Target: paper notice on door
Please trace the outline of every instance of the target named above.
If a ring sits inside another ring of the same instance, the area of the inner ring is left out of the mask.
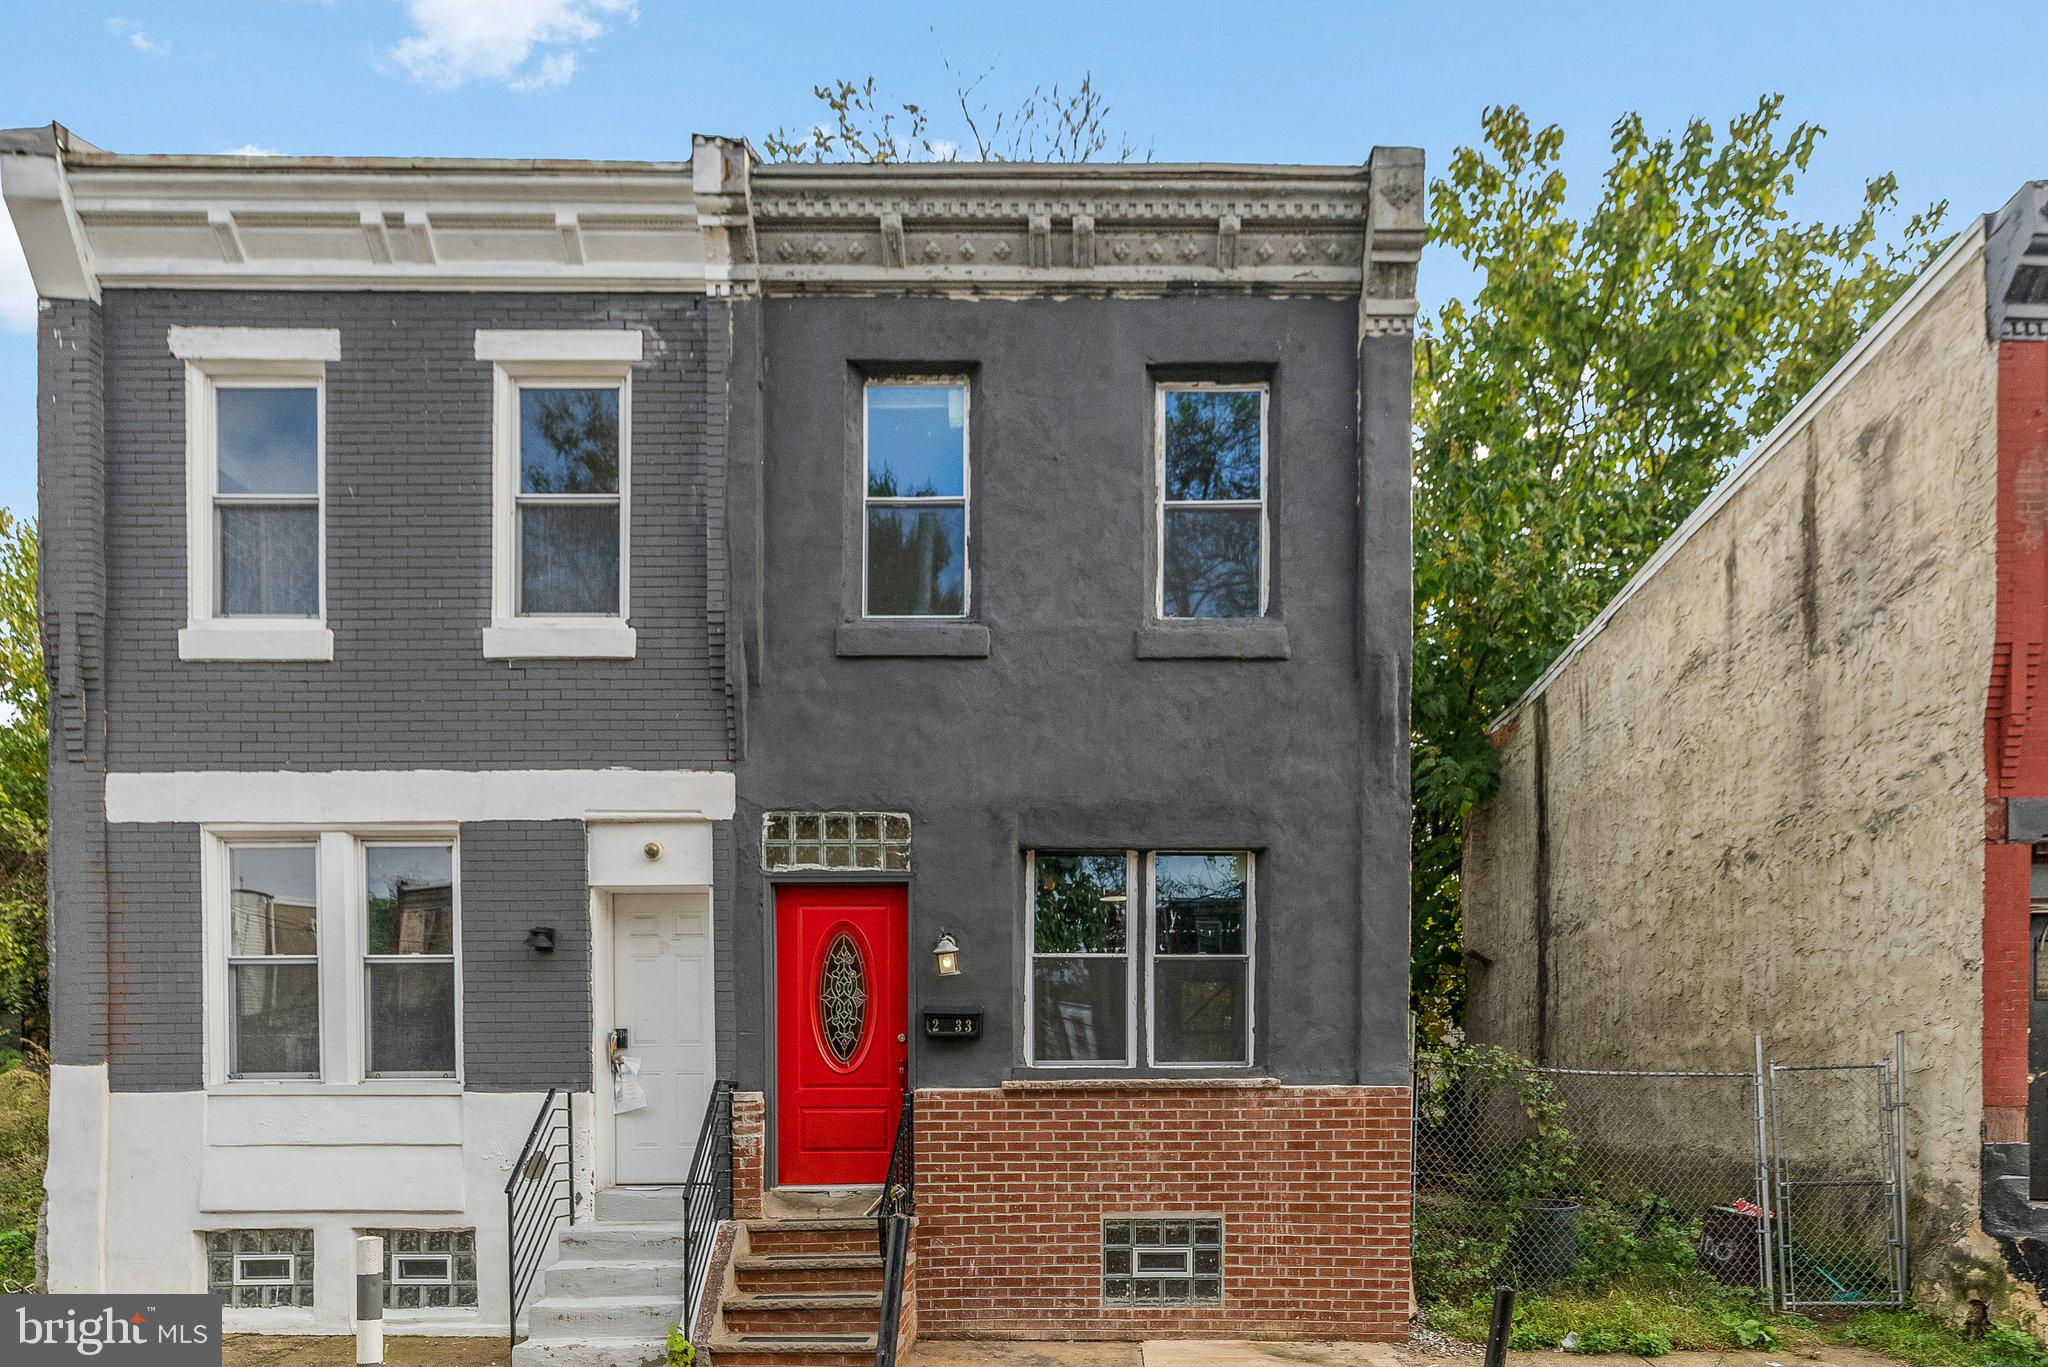
[[[642,1063],[637,1057],[621,1055],[614,1059],[614,1113],[625,1113],[645,1108],[648,1104],[645,1090],[637,1079]]]

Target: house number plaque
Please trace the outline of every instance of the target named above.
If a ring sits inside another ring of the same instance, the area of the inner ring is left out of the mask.
[[[982,1012],[925,1012],[924,1017],[924,1034],[927,1039],[975,1039],[981,1036]]]

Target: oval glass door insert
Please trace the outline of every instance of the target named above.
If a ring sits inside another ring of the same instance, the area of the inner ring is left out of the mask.
[[[866,963],[853,938],[843,930],[832,939],[825,952],[819,975],[818,1002],[822,1031],[828,1050],[840,1065],[849,1064],[862,1037],[869,994]]]

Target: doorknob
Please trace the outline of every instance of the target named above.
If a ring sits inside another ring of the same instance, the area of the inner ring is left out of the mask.
[[[629,1047],[629,1033],[626,1027],[618,1027],[612,1031],[614,1047],[619,1050],[624,1050]]]
[[[898,1038],[898,1043],[907,1043],[907,1033],[899,1033]]]

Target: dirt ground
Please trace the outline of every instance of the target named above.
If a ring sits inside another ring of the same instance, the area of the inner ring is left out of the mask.
[[[1392,1345],[1156,1341],[1142,1344],[923,1342],[915,1346],[903,1367],[1477,1367],[1477,1356],[1432,1354]],[[345,1337],[292,1337],[231,1334],[226,1340],[225,1367],[354,1367],[353,1339]],[[1658,1367],[1898,1367],[1893,1360],[1856,1349],[1824,1347],[1808,1352],[1680,1352],[1656,1360]],[[387,1339],[387,1367],[502,1367],[509,1362],[505,1342],[497,1338],[433,1338],[392,1336]],[[1624,1356],[1592,1357],[1543,1352],[1510,1354],[1510,1367],[1637,1367],[1642,1360]]]

